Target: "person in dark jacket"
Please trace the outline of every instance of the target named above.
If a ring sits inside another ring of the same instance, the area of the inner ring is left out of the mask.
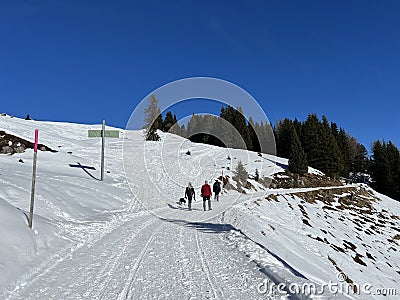
[[[192,209],[191,208],[192,199],[196,200],[195,199],[195,191],[190,181],[188,184],[188,185],[185,190],[185,200],[187,197],[188,201],[188,208],[191,212]]]
[[[208,199],[208,204],[209,210],[212,210],[211,206],[211,202],[210,198],[212,194],[211,186],[209,185],[207,180],[206,180],[204,185],[201,188],[201,195],[203,198],[203,207],[205,212],[206,210],[206,202]]]
[[[219,194],[221,191],[221,187],[220,183],[217,178],[213,184],[214,200],[219,201]]]

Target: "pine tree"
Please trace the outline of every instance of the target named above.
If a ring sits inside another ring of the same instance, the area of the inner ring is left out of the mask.
[[[169,131],[173,125],[177,122],[176,120],[176,116],[171,113],[173,112],[169,111],[166,114],[165,118],[163,122],[162,130],[165,132],[169,132]]]
[[[144,112],[145,116],[145,123],[144,127],[146,130],[146,140],[151,141],[157,141],[161,139],[157,133],[157,129],[162,129],[162,118],[161,111],[158,105],[158,101],[155,96],[155,95],[152,94],[149,99],[149,105],[145,110]]]
[[[337,135],[337,142],[339,149],[340,150],[343,163],[343,167],[342,170],[341,175],[347,178],[352,170],[352,166],[350,148],[350,138],[342,127],[340,129]]]
[[[400,163],[400,154],[398,149],[390,140],[387,144],[386,149],[386,155],[390,164],[389,163],[390,175],[388,185],[388,195],[393,198],[400,200],[400,192],[399,188],[400,186],[400,182],[398,181],[399,177]]]
[[[146,107],[144,112],[145,118],[145,123],[144,128],[147,129],[153,126],[155,130],[159,129],[162,130],[162,118],[161,111],[158,104],[158,100],[156,98],[154,94],[152,94],[149,99],[149,103],[148,107]]]
[[[282,121],[279,122],[276,127],[276,141],[277,155],[280,157],[289,158],[289,154],[290,150],[291,142],[293,127],[292,121],[286,118]]]
[[[235,113],[235,122],[234,126],[239,132],[246,146],[247,150],[253,151],[253,147],[251,137],[250,129],[247,123],[247,121],[243,111],[242,107],[239,106],[236,110]]]
[[[292,127],[291,143],[290,147],[289,156],[289,171],[290,171],[297,174],[302,175],[308,172],[308,165],[307,161],[306,156],[302,147],[296,131],[293,125]]]
[[[337,176],[343,171],[343,162],[339,148],[330,124],[325,116],[322,117],[322,123],[318,118],[316,114],[310,114],[305,122],[303,127],[301,144],[304,146],[304,150],[306,154],[309,165],[320,170],[330,176]]]
[[[324,172],[329,176],[333,176],[335,177],[339,176],[343,168],[343,162],[339,148],[336,141],[335,136],[329,123],[325,115],[322,118],[322,128],[321,151],[322,165],[324,166],[320,170]]]
[[[386,142],[375,141],[372,148],[373,154],[373,161],[372,172],[374,181],[373,186],[376,190],[380,192],[388,195],[389,191],[390,181],[391,176],[390,163],[389,159],[387,155],[386,146]]]
[[[232,127],[224,126],[225,131],[224,138],[224,142],[227,147],[238,148],[242,149],[245,146],[248,150],[253,149],[250,133],[248,128],[246,119],[240,106],[237,110],[230,106],[225,107],[227,108],[221,108],[220,117],[224,119],[233,126]],[[238,140],[237,131],[240,135],[240,137],[245,144]]]
[[[321,166],[321,158],[320,153],[322,129],[321,131],[321,125],[318,118],[316,114],[310,114],[304,123],[303,128],[303,133],[301,143],[303,145],[307,158],[309,165],[315,168],[319,169]]]
[[[252,149],[249,149],[255,152],[260,152],[261,150],[260,144],[256,131],[257,130],[256,128],[260,126],[258,124],[254,122],[254,121],[251,116],[249,119],[248,126],[249,137],[250,137]]]
[[[200,127],[199,121],[199,116],[194,114],[193,113],[187,125],[187,136],[190,140],[191,137],[199,132],[198,128]]]
[[[148,129],[147,128],[146,135],[146,141],[159,141],[160,139],[160,137],[157,132],[154,128],[153,126]]]
[[[241,182],[244,183],[246,182],[248,177],[248,173],[243,164],[240,160],[239,160],[235,170],[238,177]]]
[[[260,151],[264,153],[269,154],[276,155],[276,149],[277,151],[275,134],[273,129],[271,123],[268,122],[264,124],[261,121],[259,127],[257,123],[256,124],[256,132],[260,146]]]
[[[180,131],[179,135],[185,138],[187,137],[187,132],[186,128],[184,124],[183,123],[180,127]]]
[[[355,145],[355,150],[352,162],[353,170],[353,172],[366,172],[367,168],[367,157],[368,153],[366,149],[362,144],[358,143],[356,139],[354,139],[356,146]]]

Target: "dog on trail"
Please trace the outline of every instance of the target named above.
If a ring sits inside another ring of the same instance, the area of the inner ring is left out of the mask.
[[[181,205],[184,204],[186,204],[186,200],[184,198],[180,198],[178,203]]]

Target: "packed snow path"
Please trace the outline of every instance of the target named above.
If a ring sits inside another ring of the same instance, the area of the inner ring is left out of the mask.
[[[87,244],[68,255],[55,261],[48,269],[38,274],[22,288],[10,295],[9,299],[266,299],[266,295],[258,294],[256,285],[266,278],[253,263],[235,248],[230,248],[224,240],[224,234],[232,228],[228,225],[220,225],[212,223],[187,223],[170,219],[161,219],[145,213],[126,222],[93,244]]]

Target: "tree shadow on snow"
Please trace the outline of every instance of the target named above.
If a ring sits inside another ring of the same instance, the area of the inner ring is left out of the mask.
[[[276,161],[266,158],[264,158],[264,159],[269,161],[273,163],[277,166],[282,168],[286,170],[287,168],[288,170],[288,165],[280,163]]]
[[[184,226],[190,228],[198,230],[205,233],[226,233],[233,230],[239,232],[243,238],[249,240],[257,245],[281,263],[295,276],[303,279],[308,280],[304,275],[291,266],[283,259],[275,253],[268,249],[263,245],[252,239],[246,235],[239,229],[227,223],[216,223],[196,222],[192,222],[181,220],[173,219],[161,218],[161,220],[172,223]],[[255,261],[254,262],[260,269],[260,271],[270,278],[276,284],[283,282],[281,278]],[[303,299],[302,295],[294,295],[287,290],[291,299]]]
[[[180,225],[190,228],[194,229],[207,233],[220,233],[227,232],[231,230],[238,230],[230,224],[213,223],[197,222],[191,222],[182,220],[174,219],[160,218],[164,221],[177,224]]]

